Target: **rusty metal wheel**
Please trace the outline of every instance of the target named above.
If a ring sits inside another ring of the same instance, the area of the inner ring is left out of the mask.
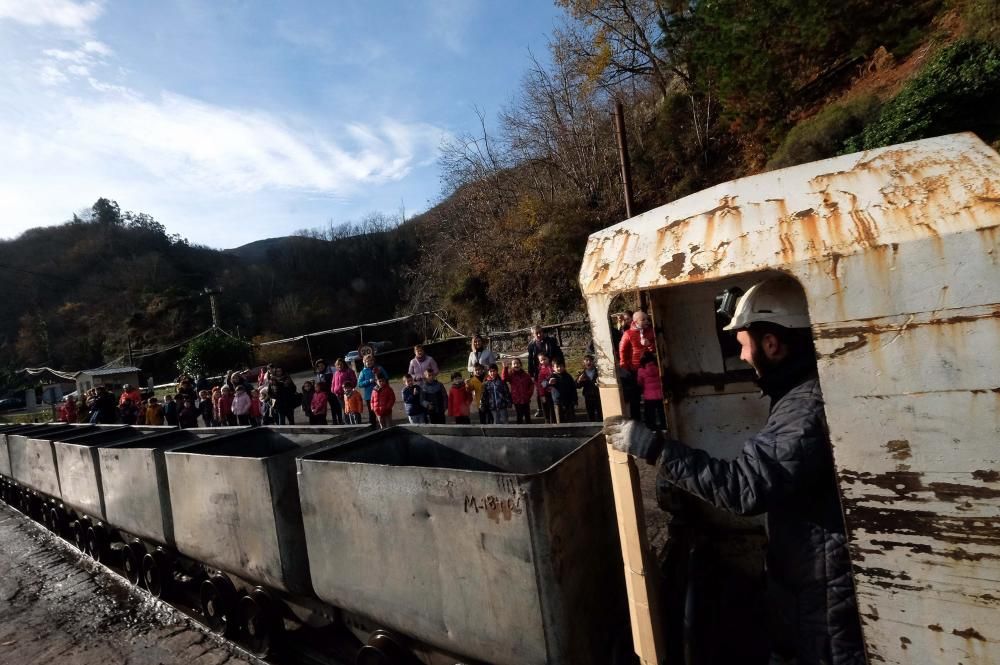
[[[85,535],[85,548],[88,555],[95,561],[100,562],[106,556],[107,550],[107,539],[103,528],[98,525],[91,525],[86,528]]]
[[[277,611],[277,605],[266,591],[259,587],[240,598],[239,609],[245,630],[247,646],[257,656],[264,657],[271,655],[280,636],[282,628],[281,621]]]
[[[48,508],[48,515],[47,526],[53,533],[61,537],[64,533],[66,528],[66,522],[63,511],[57,506],[51,504]]]
[[[122,563],[121,564],[126,578],[134,585],[140,585],[143,580],[142,562],[146,552],[141,543],[137,541],[134,541],[125,545],[121,550]]]
[[[141,560],[141,570],[142,584],[154,597],[164,598],[170,595],[173,579],[173,560],[169,553],[162,548],[158,548],[151,553],[145,553]]]
[[[72,530],[73,540],[77,548],[81,551],[86,552],[86,530],[87,526],[84,522],[77,520],[70,525],[70,529]]]
[[[401,639],[386,630],[378,629],[369,638],[366,645],[361,648],[356,656],[355,665],[411,665],[416,662],[409,650],[404,647]]]
[[[217,574],[202,582],[200,590],[201,608],[206,623],[213,632],[226,637],[232,637],[236,632],[239,626],[238,614],[239,610],[237,593],[231,581],[223,575]]]

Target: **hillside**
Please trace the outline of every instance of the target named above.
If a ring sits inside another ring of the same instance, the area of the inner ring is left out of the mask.
[[[273,338],[379,318],[393,311],[401,288],[397,266],[405,264],[416,251],[400,230],[389,243],[381,229],[331,241],[300,237],[271,239],[224,251],[189,245],[185,240],[169,235],[164,227],[147,215],[119,211],[116,202],[99,199],[89,220],[76,219],[60,226],[33,229],[10,241],[0,241],[0,269],[4,276],[8,296],[0,301],[0,353],[7,371],[26,366],[44,365],[71,370],[97,366],[126,353],[130,344],[135,354],[169,345],[208,328],[213,321],[205,289],[216,289],[221,326],[248,337]],[[374,275],[371,261],[381,269]]]
[[[267,261],[273,257],[285,254],[301,252],[322,251],[325,246],[324,241],[314,238],[299,236],[287,236],[283,237],[269,238],[251,242],[238,247],[222,250],[227,254],[235,256],[247,263],[255,263]]]
[[[956,131],[973,131],[995,146],[1000,136],[1000,16],[990,0],[814,3],[762,0],[750,8],[737,0],[683,3],[673,10],[657,0],[596,1],[561,0],[568,18],[552,35],[551,64],[532,63],[515,98],[492,124],[483,118],[481,133],[458,137],[440,152],[444,192],[437,206],[404,223],[377,214],[357,224],[262,240],[223,252],[187,244],[147,214],[120,211],[116,202],[99,198],[87,219],[30,231],[0,245],[0,266],[7,288],[0,305],[0,355],[5,370],[31,365],[76,368],[99,365],[132,349],[166,346],[207,328],[212,323],[205,288],[217,289],[222,324],[249,337],[267,339],[386,318],[398,313],[443,308],[462,329],[509,328],[579,316],[583,309],[576,280],[586,236],[625,217],[613,125],[608,112],[616,98],[624,101],[637,211],[642,211],[734,177],[849,152]]]

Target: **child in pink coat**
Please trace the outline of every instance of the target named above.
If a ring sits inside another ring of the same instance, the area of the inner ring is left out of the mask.
[[[636,378],[644,404],[644,421],[651,430],[665,430],[665,418],[663,400],[662,382],[655,354],[647,352],[642,355]]]

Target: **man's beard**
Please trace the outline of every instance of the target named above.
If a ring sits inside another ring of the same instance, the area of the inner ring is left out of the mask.
[[[759,344],[752,352],[751,363],[758,376],[758,380],[765,380],[772,378],[780,363],[769,359]]]

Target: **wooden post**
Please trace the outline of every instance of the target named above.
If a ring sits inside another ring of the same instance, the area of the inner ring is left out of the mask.
[[[635,460],[629,455],[614,449],[609,444],[608,449],[610,473],[623,558],[626,588],[630,606],[630,617],[634,649],[643,665],[662,665],[661,656],[663,652],[661,617],[658,601],[658,585],[656,579],[656,565],[651,560],[646,532],[640,480]],[[620,388],[616,385],[600,386],[601,400],[605,418],[623,415]]]
[[[621,175],[623,183],[623,191],[627,217],[631,218],[633,214],[632,186],[630,164],[628,150],[623,107],[621,101],[616,101],[614,111],[615,128],[619,152]]]

